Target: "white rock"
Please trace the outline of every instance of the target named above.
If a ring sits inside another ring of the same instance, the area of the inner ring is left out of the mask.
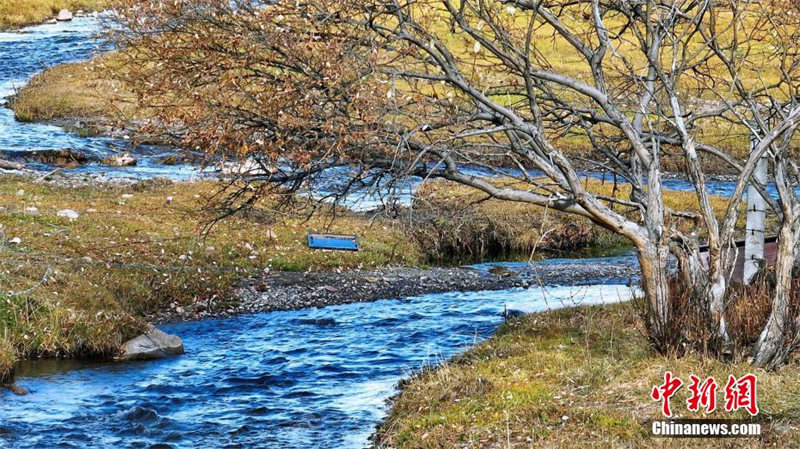
[[[16,196],[23,196],[25,195],[25,191],[21,189],[16,192]]]
[[[122,194],[121,197],[126,199],[133,198],[133,195],[131,194]]]
[[[92,208],[88,208],[87,210],[86,208],[86,213],[96,213],[97,211],[96,209]]]
[[[123,153],[110,156],[101,161],[106,165],[123,167],[121,166],[133,166],[137,164],[137,160],[128,153]]]
[[[34,214],[38,212],[38,208],[31,206],[30,207],[26,207],[25,210],[26,213]]]
[[[15,237],[9,240],[10,245],[11,244],[19,244],[22,242],[21,238],[17,237]]]
[[[75,211],[70,209],[64,209],[57,212],[57,216],[60,217],[64,217],[73,220],[77,219],[79,216],[78,212]]]
[[[62,10],[61,9],[56,17],[57,22],[58,21],[71,21],[73,17],[73,15],[69,10],[63,9]]]
[[[167,334],[150,325],[146,333],[127,342],[122,345],[119,360],[155,359],[175,355],[183,354],[184,350],[182,342],[180,338],[176,336]]]

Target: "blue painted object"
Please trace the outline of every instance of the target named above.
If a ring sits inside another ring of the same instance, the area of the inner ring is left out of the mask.
[[[324,249],[346,251],[358,251],[358,237],[354,234],[319,234],[308,232],[308,247],[314,249]]]

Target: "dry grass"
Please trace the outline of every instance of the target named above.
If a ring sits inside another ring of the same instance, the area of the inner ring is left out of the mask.
[[[105,356],[115,351],[119,344],[141,328],[143,316],[172,304],[211,303],[213,308],[225,308],[236,300],[230,294],[239,281],[268,266],[274,270],[316,270],[378,267],[387,264],[419,265],[422,259],[420,249],[393,224],[352,215],[341,216],[331,223],[330,217],[316,216],[305,222],[305,216],[276,217],[263,208],[250,215],[224,220],[205,236],[200,233],[204,223],[216,216],[205,208],[205,198],[218,186],[213,183],[148,183],[140,186],[105,188],[92,187],[68,188],[52,187],[14,178],[0,178],[0,255],[0,337],[13,344],[14,352],[0,346],[0,373],[16,353],[23,357]],[[333,253],[308,250],[304,237],[308,231],[358,232],[363,249],[357,253]],[[73,209],[82,215],[75,221],[57,216],[58,210]],[[20,244],[8,243],[15,238],[22,239]]]
[[[535,252],[537,256],[571,254],[601,250],[605,251],[631,246],[628,241],[616,234],[594,225],[586,218],[569,215],[528,204],[509,202],[491,198],[473,189],[447,181],[438,181],[425,183],[419,190],[408,232],[418,241],[430,260],[435,262],[527,258]]]
[[[759,439],[673,439],[651,438],[645,421],[660,418],[660,405],[650,399],[650,388],[663,382],[663,373],[668,370],[686,381],[691,373],[700,377],[713,376],[718,380],[754,371],[748,364],[727,364],[693,355],[681,358],[659,356],[650,351],[642,335],[641,322],[630,304],[584,307],[531,315],[504,325],[494,337],[438,369],[425,372],[409,381],[398,398],[388,420],[381,428],[380,447],[400,448],[527,448],[531,447],[580,448],[635,447],[639,448],[738,447],[795,447],[800,436],[794,423],[800,418],[800,366],[794,363],[777,373],[758,371],[759,404],[764,436]],[[685,406],[689,388],[682,388],[673,400],[673,410],[684,418],[744,419],[748,416],[742,412],[731,414],[719,409],[710,416],[689,413]]]
[[[20,121],[43,121],[78,120],[103,124],[113,121],[121,121],[128,122],[141,119],[149,113],[146,109],[134,107],[134,100],[118,81],[111,80],[100,75],[103,67],[115,67],[116,62],[115,53],[108,53],[87,62],[65,64],[50,68],[33,77],[28,84],[12,98],[11,107],[14,111],[16,119]]]
[[[0,0],[0,30],[23,27],[22,26],[40,23],[52,17],[62,9],[67,9],[74,12],[78,10],[91,11],[98,11],[104,9],[108,4],[108,0]]]
[[[19,120],[32,121],[85,118],[107,121],[112,118],[127,121],[152,115],[147,108],[134,106],[132,98],[121,85],[110,80],[110,71],[95,70],[98,65],[109,64],[112,71],[119,68],[113,67],[114,58],[105,56],[86,63],[71,64],[50,68],[36,78],[22,90],[13,108]],[[591,75],[585,63],[565,41],[548,37],[553,32],[547,26],[537,30],[536,47],[541,56],[558,71],[583,79]],[[697,133],[705,141],[725,150],[738,157],[746,156],[749,151],[749,138],[745,130],[720,120],[705,120]],[[461,49],[471,55],[473,43],[464,33],[451,33],[449,26],[441,18],[431,24],[432,29],[458,54]],[[594,150],[585,135],[579,134],[569,134],[561,136],[553,136],[554,142],[568,154],[585,157]],[[664,168],[670,171],[681,172],[685,170],[684,160],[677,149],[663,157]],[[702,155],[706,170],[710,173],[732,173],[732,169],[719,159]],[[471,70],[485,70],[489,61],[482,61],[487,64],[476,64],[477,68],[465,67],[467,74]],[[503,103],[510,100],[506,96],[497,100]],[[481,58],[489,58],[482,54]]]

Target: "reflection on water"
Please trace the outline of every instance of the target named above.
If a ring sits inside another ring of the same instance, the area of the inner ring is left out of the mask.
[[[35,362],[21,366],[17,382],[32,392],[26,396],[14,396],[8,392],[0,393],[0,442],[13,447],[40,447],[59,444],[63,447],[109,446],[142,447],[159,444],[176,447],[210,447],[363,448],[376,423],[382,418],[397,381],[425,364],[433,364],[489,336],[502,320],[501,313],[507,308],[530,312],[579,304],[607,303],[630,299],[631,289],[617,285],[462,293],[457,292],[305,310],[259,314],[163,326],[166,331],[182,336],[188,353],[181,357],[150,362],[86,365],[73,362]]]

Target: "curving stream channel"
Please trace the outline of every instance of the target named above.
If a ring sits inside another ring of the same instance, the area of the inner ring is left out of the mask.
[[[152,362],[88,365],[71,362],[36,362],[21,366],[16,381],[31,392],[23,397],[0,392],[0,445],[17,448],[55,447],[227,447],[302,448],[360,448],[368,445],[368,438],[387,409],[386,401],[396,390],[397,381],[424,365],[434,364],[489,336],[503,319],[501,315],[505,308],[530,312],[579,304],[607,303],[630,299],[631,289],[620,285],[596,285],[592,286],[468,293],[456,292],[287,312],[276,312],[161,326],[164,330],[181,336],[188,351],[184,356]]]

